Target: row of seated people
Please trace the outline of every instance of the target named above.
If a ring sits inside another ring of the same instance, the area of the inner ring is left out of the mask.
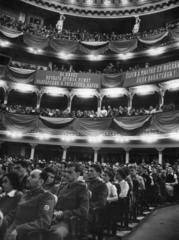
[[[64,65],[59,66],[55,65],[52,68],[48,66],[48,67],[37,66],[29,64],[13,62],[11,62],[7,65],[11,67],[24,69],[37,70],[57,71],[64,72],[70,72],[74,73],[74,72],[91,74],[95,73],[96,74],[100,74],[104,73],[109,74],[120,73],[134,71],[140,69],[139,64],[132,66],[125,70],[124,70],[121,65],[120,68],[117,67],[110,63],[101,71],[102,70],[95,70],[89,69],[86,71],[78,70],[80,71],[75,70],[73,65],[66,66]],[[146,62],[144,67],[147,68],[149,67],[149,63],[147,62]]]
[[[88,110],[83,111],[79,110],[72,110],[70,113],[68,109],[63,110],[47,108],[40,108],[40,110],[35,109],[37,108],[27,106],[17,105],[12,105],[6,106],[2,104],[1,103],[0,109],[12,113],[30,115],[38,115],[52,117],[62,117],[83,118],[91,118],[98,117],[98,113],[97,112],[93,110],[87,111]],[[141,108],[139,109],[134,107],[130,109],[121,106],[112,108],[109,104],[107,107],[103,106],[100,112],[100,117],[110,117],[131,116],[136,116],[141,115],[152,114],[160,112],[172,111],[175,110],[175,104],[171,103],[167,105],[163,105],[160,110],[158,105],[155,106],[157,107],[150,106],[149,109]]]
[[[163,169],[161,165],[140,165],[132,164],[118,167],[112,166],[103,166],[98,163],[94,164],[67,163],[64,161],[60,163],[52,163],[43,165],[35,164],[33,160],[28,161],[4,162],[0,162],[0,185],[1,189],[0,202],[0,233],[1,239],[10,237],[12,239],[18,238],[18,240],[25,239],[25,236],[29,236],[32,231],[37,231],[48,230],[49,239],[55,240],[64,239],[69,233],[69,219],[74,216],[80,218],[83,222],[81,230],[87,227],[94,227],[94,209],[104,209],[103,214],[109,218],[108,206],[112,203],[119,202],[128,197],[132,200],[134,196],[147,196],[148,203],[159,203],[164,202],[167,198],[171,200],[173,196],[178,197],[177,187],[178,185],[178,177],[172,166],[168,165]],[[87,234],[84,230],[82,234]]]
[[[30,23],[25,23],[11,19],[4,15],[0,17],[0,24],[9,28],[12,28],[21,31],[29,33],[34,35],[50,37],[51,38],[56,38],[69,40],[74,41],[104,41],[114,41],[127,40],[136,38],[136,35],[131,33],[126,33],[122,34],[113,32],[110,34],[96,32],[94,33],[90,33],[85,30],[81,31],[77,29],[74,33],[70,30],[63,30],[62,33],[58,33],[57,28],[51,25],[47,26],[43,26],[37,25],[37,27],[35,27]],[[166,27],[161,27],[157,29],[150,29],[149,31],[145,31],[141,33],[139,31],[138,35],[143,37],[155,35],[166,31]],[[178,27],[177,23],[172,25],[173,27]]]

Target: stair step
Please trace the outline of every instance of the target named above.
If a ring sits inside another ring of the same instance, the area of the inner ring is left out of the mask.
[[[151,212],[149,211],[144,211],[143,214],[145,215],[147,215]]]
[[[125,236],[125,235],[130,233],[132,231],[117,231],[116,236],[121,237]]]
[[[129,226],[130,229],[132,229],[139,224],[135,222],[134,223],[130,223]]]
[[[139,221],[143,220],[145,217],[143,216],[138,216],[137,219]]]
[[[152,210],[150,211],[154,210],[154,207],[149,207],[149,210]]]

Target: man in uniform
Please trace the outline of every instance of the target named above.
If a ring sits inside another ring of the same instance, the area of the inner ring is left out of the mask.
[[[50,230],[50,235],[49,239],[52,240],[63,240],[69,233],[69,221],[70,217],[75,216],[80,217],[78,218],[84,219],[84,227],[85,225],[85,218],[87,217],[89,205],[89,201],[87,191],[86,185],[78,180],[81,172],[81,169],[79,165],[75,163],[72,163],[67,166],[66,172],[66,176],[67,184],[60,188],[57,194],[58,198],[58,200],[54,213],[54,218],[53,223]]]
[[[88,184],[88,188],[90,192],[91,197],[90,198],[89,206],[90,206],[89,210],[89,214],[88,218],[89,222],[93,223],[93,212],[94,208],[104,208],[106,204],[108,194],[108,190],[106,184],[100,179],[100,175],[102,172],[101,167],[97,164],[92,164],[89,168],[88,173],[88,178],[89,182]]]
[[[42,186],[46,181],[48,177],[47,173],[38,169],[31,171],[29,178],[28,176],[27,185],[30,190],[25,193],[22,197],[16,209],[11,212],[3,219],[1,211],[0,214],[0,240],[15,240],[18,236],[18,240],[25,240],[28,233],[32,231],[43,229],[47,229],[50,227],[53,214],[53,211],[55,203],[55,199],[53,195],[49,192],[45,191]]]

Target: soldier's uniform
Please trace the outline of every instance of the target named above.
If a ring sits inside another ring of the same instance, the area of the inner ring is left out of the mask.
[[[88,220],[89,224],[93,224],[94,220],[93,218],[94,208],[104,208],[106,204],[108,194],[108,190],[106,184],[99,179],[97,179],[89,181],[88,186],[88,188],[91,193],[91,195],[89,203],[89,211]]]
[[[24,240],[28,233],[35,230],[42,229],[47,229],[50,227],[53,215],[53,211],[55,203],[55,199],[53,195],[49,192],[45,191],[43,188],[39,187],[31,191],[27,191],[22,197],[19,203],[18,204],[16,209],[11,212],[4,218],[2,227],[0,228],[0,232],[6,228],[6,239],[8,239],[8,237],[12,232],[12,231],[16,229],[18,237],[18,240]]]
[[[58,201],[55,208],[56,211],[61,211],[63,212],[63,216],[59,218],[55,217],[53,221],[53,224],[50,230],[50,239],[53,240],[59,240],[63,239],[68,235],[69,231],[69,218],[73,216],[76,216],[82,219],[86,218],[88,213],[89,205],[89,200],[87,192],[87,189],[85,184],[78,181],[72,184],[67,184],[61,188],[59,190],[57,195],[58,197]]]

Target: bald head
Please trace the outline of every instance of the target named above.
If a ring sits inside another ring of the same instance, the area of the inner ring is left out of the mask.
[[[38,169],[34,169],[36,170],[31,171],[29,178],[28,176],[27,186],[28,188],[33,189],[37,188],[38,187],[42,187],[43,185],[46,181],[48,177],[48,176],[46,172]]]

